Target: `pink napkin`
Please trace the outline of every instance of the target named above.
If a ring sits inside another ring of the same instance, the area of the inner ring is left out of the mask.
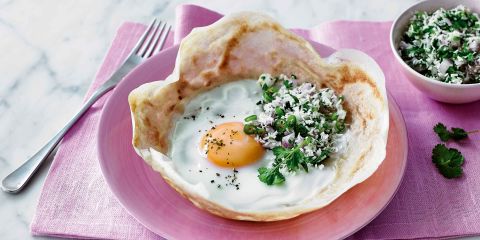
[[[403,113],[407,125],[409,140],[408,164],[402,185],[395,197],[385,210],[371,223],[350,238],[355,239],[395,239],[438,238],[475,235],[480,234],[480,167],[479,146],[480,134],[460,145],[450,144],[460,148],[466,159],[464,167],[465,173],[461,179],[447,180],[438,173],[431,161],[431,150],[439,141],[432,131],[432,126],[440,120],[449,126],[456,126],[471,130],[480,128],[480,102],[462,105],[443,104],[430,100],[410,85],[400,72],[389,47],[388,35],[391,22],[362,22],[338,21],[324,23],[310,30],[293,30],[298,34],[336,48],[356,48],[368,53],[380,64],[386,76],[387,88],[397,101]],[[107,95],[97,102],[65,137],[58,151],[46,180],[31,227],[32,234],[65,237],[118,239],[155,239],[160,238],[135,221],[118,203],[108,188],[101,174],[96,154],[96,137],[98,122]],[[96,87],[100,85],[128,53],[144,29],[144,25],[125,23],[120,27],[104,62],[87,94],[88,97]],[[222,15],[193,5],[183,5],[178,7],[174,42],[177,43],[195,27],[207,25],[219,19]],[[168,45],[173,44],[170,38]]]

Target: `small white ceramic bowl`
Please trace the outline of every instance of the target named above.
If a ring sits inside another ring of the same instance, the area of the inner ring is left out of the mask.
[[[390,44],[394,55],[405,75],[415,87],[431,98],[442,102],[460,104],[480,100],[480,83],[472,84],[463,84],[459,85],[446,83],[426,77],[416,71],[403,61],[398,51],[398,45],[404,33],[407,29],[411,17],[418,11],[426,11],[431,13],[441,8],[450,9],[462,4],[476,13],[480,13],[480,0],[427,0],[418,3],[405,10],[394,22],[391,28],[390,35]]]

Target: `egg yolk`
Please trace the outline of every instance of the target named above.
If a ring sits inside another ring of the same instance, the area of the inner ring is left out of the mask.
[[[206,152],[207,158],[208,160],[217,165],[223,167],[239,167],[247,165],[257,161],[264,155],[264,149],[261,144],[256,141],[252,136],[245,134],[243,130],[244,126],[241,122],[228,122],[215,126],[204,135],[201,141],[200,146],[201,149]]]

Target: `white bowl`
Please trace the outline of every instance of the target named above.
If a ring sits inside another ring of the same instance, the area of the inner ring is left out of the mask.
[[[454,104],[466,103],[480,100],[480,83],[472,84],[452,84],[446,83],[430,78],[424,76],[413,69],[407,64],[403,60],[398,52],[398,45],[404,33],[407,29],[410,20],[416,11],[423,11],[432,12],[441,8],[450,9],[462,4],[473,11],[473,12],[480,13],[480,0],[427,0],[418,3],[405,10],[394,22],[391,28],[390,35],[390,45],[395,57],[404,73],[413,85],[426,95],[435,100],[448,103],[456,103]]]

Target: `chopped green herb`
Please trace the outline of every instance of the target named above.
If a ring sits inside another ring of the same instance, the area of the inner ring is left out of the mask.
[[[346,130],[345,122],[341,120],[337,121],[335,125],[337,132],[342,133]]]
[[[295,104],[299,103],[299,99],[295,96],[289,93],[288,95],[290,95],[294,101],[294,103],[297,103]]]
[[[284,174],[301,170],[308,172],[311,167],[323,167],[321,163],[337,150],[336,141],[347,129],[345,122],[346,113],[342,105],[344,98],[336,95],[334,91],[328,88],[318,89],[311,83],[298,84],[294,75],[290,78],[284,75],[274,77],[269,74],[262,74],[258,81],[263,93],[263,101],[259,104],[263,112],[254,118],[250,116],[244,120],[244,133],[255,135],[255,139],[261,143],[266,149],[271,149],[274,155],[273,161],[269,166],[258,169],[258,176],[260,180],[268,185],[282,184],[287,179]]]
[[[478,14],[473,12],[464,6],[460,5],[451,9],[445,9],[441,8],[433,12],[429,13],[421,11],[416,13],[411,19],[407,29],[399,46],[399,53],[408,65],[421,74],[439,81],[454,84],[463,84],[480,83],[480,19]]]
[[[278,106],[275,108],[275,113],[276,117],[281,117],[285,115],[284,111],[283,110],[283,109]]]
[[[265,92],[263,94],[263,98],[266,103],[268,103],[272,101],[273,99],[273,97],[271,93]]]
[[[298,124],[300,125],[296,125],[295,129],[298,134],[303,137],[306,137],[308,133],[308,131],[307,127],[303,126],[305,125]]]
[[[290,115],[289,117],[288,115],[286,122],[286,126],[289,128],[295,128],[297,120],[295,116],[294,115]]]

